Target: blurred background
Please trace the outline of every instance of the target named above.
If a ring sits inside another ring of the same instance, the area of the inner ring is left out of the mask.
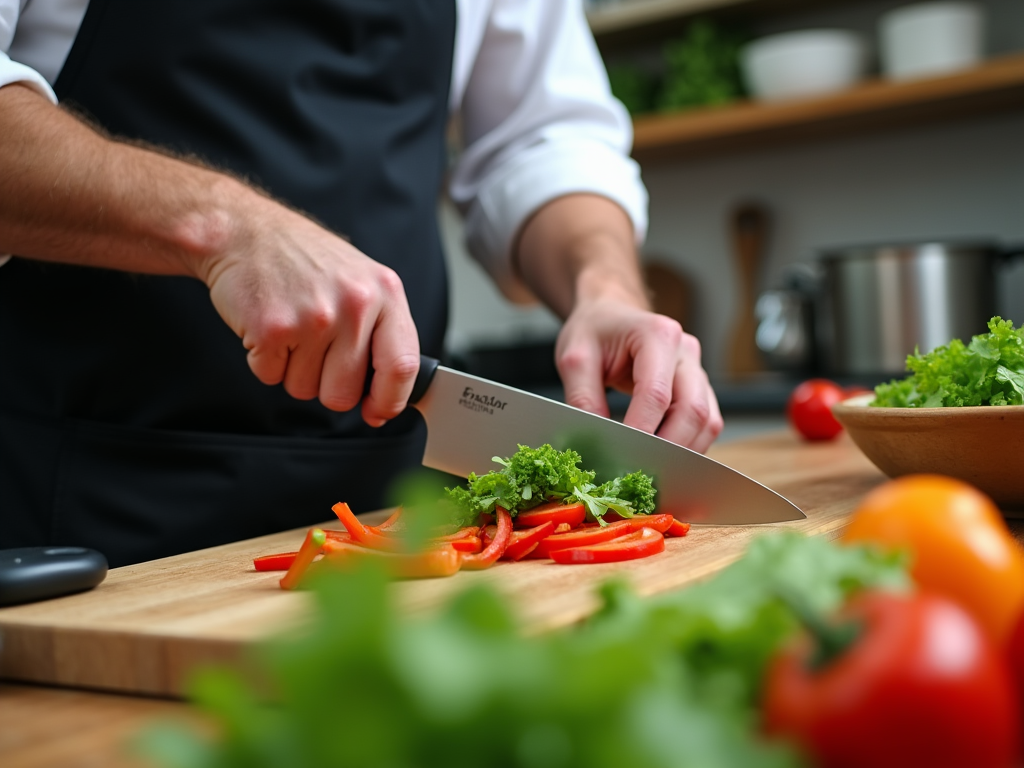
[[[866,0],[591,0],[586,11],[614,90],[634,115],[634,151],[650,194],[650,230],[642,256],[659,310],[676,317],[703,342],[704,360],[727,418],[724,439],[781,425],[785,399],[796,382],[815,375],[870,386],[901,374],[905,354],[986,330],[983,322],[993,313],[1024,323],[1024,261],[1009,254],[1024,242],[1024,4],[1019,0],[913,3]],[[453,366],[558,398],[560,394],[551,356],[558,321],[543,308],[513,306],[502,297],[464,250],[458,215],[445,203],[440,210],[453,288],[448,347]],[[615,396],[612,407],[621,414],[628,400]]]

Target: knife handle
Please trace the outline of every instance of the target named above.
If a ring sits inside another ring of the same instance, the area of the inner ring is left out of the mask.
[[[429,386],[439,364],[439,360],[425,355],[420,355],[420,366],[409,400],[409,405],[419,402]],[[363,393],[365,398],[369,393],[373,374],[372,361],[366,378]]]

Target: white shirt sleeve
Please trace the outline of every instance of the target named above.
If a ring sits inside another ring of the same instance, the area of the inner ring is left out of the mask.
[[[453,169],[449,193],[465,218],[467,247],[508,296],[522,293],[510,266],[511,247],[520,227],[532,213],[552,199],[574,192],[596,193],[617,202],[631,217],[638,246],[643,242],[647,226],[647,194],[637,165],[629,156],[633,130],[626,109],[611,95],[606,73],[587,24],[580,0],[492,0],[486,20],[460,19],[459,34],[464,37],[456,51],[453,107],[461,112],[464,151]],[[481,13],[482,2],[460,4],[465,16]],[[464,83],[460,81],[461,71],[469,71]]]
[[[56,104],[57,99],[50,85],[40,73],[30,67],[13,60],[8,55],[16,31],[21,10],[21,0],[0,0],[0,87],[18,82],[31,87]]]

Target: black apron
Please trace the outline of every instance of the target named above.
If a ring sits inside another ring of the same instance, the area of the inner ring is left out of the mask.
[[[410,411],[379,430],[366,427],[356,410],[342,415],[260,383],[249,370],[241,342],[215,312],[204,284],[191,278],[141,275],[13,258],[0,274],[0,547],[57,544],[95,547],[118,566],[329,519],[331,503],[344,499],[358,512],[381,507],[395,474],[420,463],[425,436],[421,419]],[[365,254],[396,269],[406,286],[423,353],[440,356],[446,319],[446,280],[436,220],[436,202],[445,166],[444,141],[455,26],[454,0],[92,0],[55,88],[61,101],[87,115],[114,135],[166,147],[243,177],[346,237]]]

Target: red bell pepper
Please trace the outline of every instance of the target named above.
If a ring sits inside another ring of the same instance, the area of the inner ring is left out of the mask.
[[[289,569],[299,553],[297,552],[290,552],[286,553],[280,553],[262,556],[255,558],[253,562],[256,571],[285,571]]]
[[[449,545],[441,546],[414,553],[400,553],[371,549],[354,543],[332,540],[328,540],[323,548],[325,561],[335,563],[368,558],[384,564],[388,571],[397,578],[428,578],[446,576],[451,576],[459,570],[462,555],[453,547]]]
[[[518,561],[532,551],[542,540],[551,535],[555,528],[554,522],[550,521],[531,529],[514,530],[509,543],[501,557],[502,560]]]
[[[534,528],[551,520],[557,525],[565,523],[574,528],[582,523],[585,518],[586,511],[583,503],[566,504],[556,501],[544,503],[527,511],[518,512],[514,522],[516,528]]]
[[[587,524],[571,531],[550,536],[546,538],[528,555],[528,559],[541,559],[551,557],[552,552],[559,550],[604,543],[645,528],[650,528],[663,534],[669,528],[674,520],[670,515],[640,515],[633,518],[625,518],[603,527],[598,524]]]
[[[677,519],[673,518],[669,527],[663,532],[666,537],[683,537],[687,535],[691,527],[690,523],[681,521]]]
[[[319,554],[327,539],[324,530],[319,528],[313,528],[308,531],[304,541],[295,559],[279,583],[282,589],[295,589],[300,583],[307,570]]]
[[[513,527],[510,513],[502,507],[496,506],[497,528],[495,537],[480,553],[462,556],[462,568],[468,570],[475,570],[486,569],[501,557],[510,542]]]
[[[643,527],[639,530],[628,533],[618,538],[602,543],[552,551],[550,555],[551,559],[560,564],[584,564],[617,562],[647,557],[665,551],[664,535],[652,528]]]

